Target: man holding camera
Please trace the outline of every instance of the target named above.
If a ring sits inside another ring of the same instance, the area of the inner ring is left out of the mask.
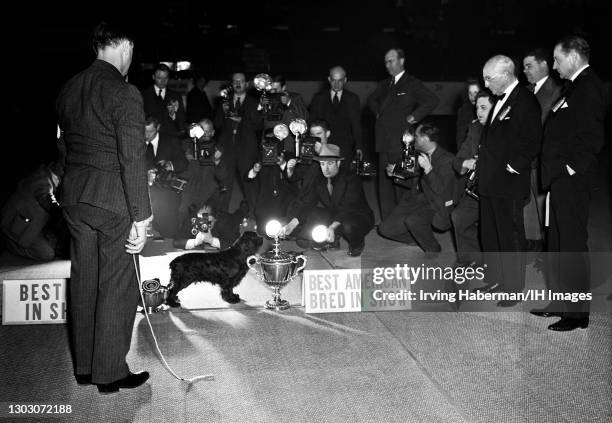
[[[262,147],[262,157],[247,174],[247,182],[254,185],[254,188],[257,192],[257,199],[254,213],[259,232],[264,233],[266,223],[271,219],[281,220],[285,218],[288,204],[297,197],[297,183],[288,179],[287,172],[287,161],[285,157],[286,152],[282,150],[282,141],[275,137],[272,130],[266,130]],[[295,164],[295,160],[290,152],[291,161]]]
[[[199,208],[204,204],[209,204],[217,207],[228,194],[223,183],[227,178],[227,170],[222,152],[214,139],[215,131],[211,120],[206,118],[191,126],[189,130],[190,139],[185,141],[185,153],[188,163],[187,170],[182,174],[188,181],[186,188],[182,194],[178,214],[178,220],[181,224],[190,215],[189,209],[193,207]]]
[[[402,49],[392,48],[385,55],[385,65],[390,77],[380,82],[375,90],[368,99],[368,105],[376,117],[375,131],[376,135],[376,143],[375,150],[379,155],[378,190],[378,198],[380,206],[381,219],[385,219],[393,210],[402,194],[402,192],[382,170],[390,163],[395,163],[399,160],[401,152],[400,141],[405,130],[411,128],[429,114],[439,104],[439,99],[419,80],[404,71],[405,54]]]
[[[255,209],[256,193],[250,186],[244,184],[244,178],[257,160],[258,150],[258,142],[257,131],[262,130],[262,119],[257,110],[259,103],[258,99],[247,93],[247,81],[244,73],[236,73],[232,75],[230,95],[222,100],[221,107],[217,108],[214,125],[219,131],[218,143],[223,152],[227,175],[221,184],[227,188],[227,192],[220,201],[218,208],[227,212],[232,194],[234,182],[236,179],[251,211]]]
[[[151,204],[155,218],[153,222],[153,227],[163,238],[174,238],[179,222],[177,219],[181,192],[174,187],[179,185],[173,183],[173,179],[187,168],[187,161],[178,139],[167,133],[160,132],[160,124],[155,116],[148,116],[145,120],[145,142],[147,146],[147,167]]]
[[[415,171],[416,184],[404,192],[399,204],[393,209],[389,216],[380,223],[378,230],[381,236],[410,244],[416,241],[425,253],[436,253],[441,251],[441,247],[434,235],[432,227],[442,231],[450,229],[450,212],[454,204],[454,192],[456,180],[452,168],[453,155],[438,145],[439,131],[437,127],[429,124],[422,124],[417,127],[412,141],[418,154],[417,160],[419,169]],[[397,165],[389,164],[386,169],[388,176],[393,177]]]
[[[374,225],[374,215],[366,199],[360,178],[349,170],[341,167],[343,158],[339,147],[333,144],[323,144],[318,155],[313,158],[319,163],[321,171],[310,185],[301,190],[296,200],[289,206],[288,213],[289,223],[283,227],[283,233],[288,236],[299,226],[297,238],[301,247],[312,246],[312,230],[319,225],[325,225],[327,229],[327,236],[326,243],[337,246],[341,235],[349,243],[348,256],[360,256],[365,246],[365,237]]]

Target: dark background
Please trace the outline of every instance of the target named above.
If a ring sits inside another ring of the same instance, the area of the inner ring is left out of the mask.
[[[150,71],[142,70],[143,64],[164,61],[189,60],[210,79],[227,79],[230,72],[246,69],[248,77],[260,72],[283,75],[289,80],[324,80],[329,67],[340,63],[347,69],[350,79],[370,81],[385,78],[383,55],[390,47],[399,46],[407,51],[406,69],[424,81],[462,81],[469,76],[479,76],[484,62],[493,54],[504,53],[520,60],[527,50],[539,46],[551,48],[560,37],[573,32],[585,36],[592,48],[591,64],[604,81],[612,81],[612,61],[609,45],[612,18],[610,2],[581,0],[438,0],[322,1],[260,0],[247,3],[227,1],[82,2],[78,4],[16,5],[22,9],[6,17],[12,29],[4,42],[9,60],[4,65],[10,76],[5,79],[9,94],[9,135],[5,142],[5,158],[2,177],[2,199],[13,189],[17,181],[41,164],[55,158],[55,124],[54,100],[62,84],[71,76],[89,65],[95,56],[90,44],[90,29],[101,19],[118,19],[129,23],[136,35],[135,56],[130,72],[130,81],[142,87],[150,82]]]

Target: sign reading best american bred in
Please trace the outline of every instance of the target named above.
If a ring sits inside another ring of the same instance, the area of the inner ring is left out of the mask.
[[[303,280],[303,301],[306,313],[360,312],[365,311],[402,310],[411,308],[410,286],[409,282],[398,280],[386,279],[383,283],[373,282],[371,269],[329,269],[325,270],[305,270]]]

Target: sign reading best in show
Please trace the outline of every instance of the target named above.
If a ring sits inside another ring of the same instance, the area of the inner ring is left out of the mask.
[[[18,324],[36,324],[65,323],[67,315],[66,294],[66,279],[39,279],[35,280],[3,280],[3,296],[2,321],[3,325]]]

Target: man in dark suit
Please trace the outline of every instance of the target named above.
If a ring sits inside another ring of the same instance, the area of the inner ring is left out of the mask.
[[[233,96],[229,99],[222,102],[221,107],[217,108],[214,125],[220,133],[218,143],[223,153],[223,158],[227,171],[227,178],[221,183],[227,190],[220,202],[218,209],[228,211],[234,183],[236,179],[251,213],[255,210],[256,192],[254,187],[244,183],[244,178],[257,160],[258,154],[258,139],[257,132],[262,129],[262,118],[258,110],[259,100],[247,93],[247,81],[244,73],[234,73],[231,81]]]
[[[439,99],[419,80],[405,72],[404,64],[405,54],[403,50],[394,48],[388,51],[385,56],[385,65],[391,77],[379,82],[375,91],[368,97],[368,104],[376,118],[375,130],[376,136],[376,146],[375,150],[378,154],[378,196],[381,214],[381,219],[387,218],[397,203],[401,195],[401,191],[383,171],[389,163],[396,163],[400,157],[401,151],[401,141],[405,130],[410,128],[428,115],[439,104]]]
[[[340,147],[348,163],[352,162],[355,152],[358,157],[362,157],[362,133],[360,119],[360,100],[358,95],[345,88],[347,81],[345,70],[338,65],[330,69],[328,79],[331,89],[316,93],[312,100],[309,109],[310,121],[324,119],[329,123],[330,129],[334,135],[331,141]]]
[[[133,40],[125,31],[102,23],[94,30],[93,43],[98,56],[90,67],[70,79],[61,89],[56,104],[60,127],[63,131],[66,148],[66,164],[60,199],[72,238],[71,250],[70,319],[76,379],[79,384],[96,384],[100,393],[116,392],[121,388],[133,388],[141,385],[150,377],[147,372],[131,373],[125,360],[129,350],[139,295],[134,256],[142,250],[146,241],[146,226],[152,218],[147,186],[144,135],[144,115],[141,95],[136,88],[125,81],[133,53]]]
[[[475,107],[476,101],[476,96],[481,90],[480,82],[474,78],[469,78],[466,82],[466,90],[461,99],[461,104],[457,111],[456,130],[456,138],[457,152],[466,138],[469,125],[476,119],[476,111]]]
[[[544,124],[554,102],[559,96],[562,89],[553,77],[549,75],[549,51],[539,48],[527,53],[523,60],[523,70],[530,85],[528,87],[536,96],[541,108],[541,123]],[[524,208],[525,230],[527,241],[527,251],[539,251],[543,249],[544,231],[544,208],[545,194],[541,188],[539,157],[532,162],[530,199],[528,204]]]
[[[173,91],[167,88],[170,75],[170,68],[166,65],[161,63],[156,66],[152,77],[154,82],[153,85],[141,91],[144,104],[145,117],[151,115],[157,118],[161,126],[161,131],[166,134],[173,136],[181,136],[186,126],[186,122],[185,110],[182,97],[179,93]]]
[[[463,266],[482,262],[481,249],[478,232],[478,223],[480,219],[479,200],[466,192],[468,178],[473,177],[472,172],[476,172],[478,152],[483,129],[487,122],[489,114],[493,107],[494,100],[492,95],[487,89],[478,93],[476,97],[476,109],[477,119],[469,125],[466,136],[453,162],[453,168],[460,177],[455,197],[457,203],[451,213],[451,218],[454,230],[457,254],[457,264]]]
[[[540,107],[534,95],[528,90],[518,84],[513,61],[508,56],[498,55],[488,60],[483,69],[483,78],[486,86],[498,98],[490,115],[481,140],[478,162],[478,179],[480,198],[481,238],[485,261],[488,266],[487,279],[488,284],[482,291],[494,291],[498,290],[513,293],[521,292],[524,288],[525,268],[524,258],[521,253],[525,251],[525,238],[523,214],[523,208],[529,195],[529,187],[531,164],[539,151],[542,131]],[[508,300],[498,301],[498,306],[507,307],[515,305],[518,301]]]
[[[297,240],[308,240],[310,244],[312,230],[318,225],[325,225],[327,229],[327,237],[325,242],[338,247],[339,236],[345,237],[349,245],[347,256],[360,256],[365,246],[365,237],[374,225],[374,215],[366,199],[360,178],[347,169],[341,169],[342,158],[340,148],[333,144],[323,144],[319,153],[314,159],[320,163],[321,173],[314,179],[312,183],[301,191],[297,198],[289,207],[287,214],[290,222],[281,229],[285,235],[289,235],[299,226]],[[316,207],[320,203],[323,207]]]
[[[585,40],[576,36],[570,36],[560,41],[554,48],[554,69],[570,84],[553,106],[545,127],[542,155],[542,179],[544,187],[549,189],[550,200],[548,241],[549,261],[547,268],[547,283],[554,292],[588,293],[590,289],[587,237],[590,194],[590,180],[597,167],[597,155],[604,143],[604,115],[605,109],[604,88],[600,79],[589,66],[590,48]],[[589,322],[589,301],[551,303],[545,310],[534,310],[534,314],[545,317],[560,316],[561,320],[549,326],[550,330],[565,331],[587,327]]]
[[[180,200],[179,193],[167,185],[160,173],[164,171],[172,172],[176,175],[186,170],[188,163],[184,152],[178,139],[160,131],[160,124],[155,116],[147,116],[145,120],[145,142],[147,146],[147,168],[149,175],[151,205],[155,219],[152,226],[163,238],[174,238],[179,225],[178,214]]]
[[[432,226],[441,231],[449,230],[450,226],[450,212],[454,205],[453,197],[456,181],[452,168],[453,155],[438,145],[439,129],[429,124],[420,124],[414,134],[415,149],[419,152],[418,160],[419,166],[422,171],[417,184],[405,191],[399,203],[393,210],[390,215],[381,222],[378,229],[381,236],[403,242],[411,243],[413,238],[425,252],[441,252],[441,247],[433,233]],[[388,174],[393,174],[394,165],[388,165],[387,170]]]

